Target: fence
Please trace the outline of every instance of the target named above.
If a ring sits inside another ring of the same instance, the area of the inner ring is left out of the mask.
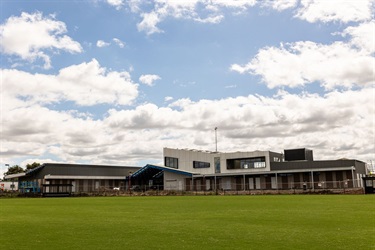
[[[217,182],[216,185],[207,185],[207,183],[186,185],[179,189],[167,188],[161,185],[155,185],[151,186],[147,185],[134,185],[130,188],[126,186],[119,187],[99,187],[98,189],[87,192],[76,192],[76,194],[109,195],[238,195],[265,194],[303,194],[316,193],[325,194],[358,193],[363,193],[362,180],[354,180],[315,182],[291,182],[286,183],[280,182],[275,184],[274,182],[264,182],[259,185],[252,185],[248,183],[230,183],[230,186],[226,183]]]

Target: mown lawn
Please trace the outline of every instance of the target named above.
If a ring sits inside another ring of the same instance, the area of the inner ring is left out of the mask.
[[[375,195],[270,195],[268,196],[217,196],[117,197],[73,198],[22,198],[0,199],[0,249],[176,249],[344,249],[375,249]]]

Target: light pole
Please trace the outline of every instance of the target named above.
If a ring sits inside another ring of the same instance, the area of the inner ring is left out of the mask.
[[[219,128],[215,127],[215,152],[219,152],[217,150],[217,129]]]
[[[130,170],[129,174],[129,178],[128,185],[129,192],[131,195],[131,179],[132,173]]]

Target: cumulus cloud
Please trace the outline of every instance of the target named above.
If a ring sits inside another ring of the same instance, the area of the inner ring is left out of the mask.
[[[273,150],[297,146],[297,145],[323,148],[328,149],[326,153],[321,152],[323,157],[333,153],[333,147],[344,145],[346,141],[352,141],[354,145],[351,150],[357,147],[363,149],[354,154],[370,157],[367,151],[375,147],[371,141],[375,139],[373,122],[375,107],[367,104],[374,102],[374,87],[358,91],[334,92],[321,96],[314,94],[305,94],[297,95],[281,92],[275,97],[256,96],[252,95],[245,97],[229,98],[218,100],[203,100],[196,102],[186,99],[178,100],[166,107],[158,107],[153,104],[144,104],[133,110],[110,111],[108,117],[103,121],[114,131],[139,130],[142,134],[143,129],[155,129],[171,140],[165,139],[165,144],[180,147],[181,145],[194,147],[196,141],[200,141],[200,145],[208,149],[212,142],[210,135],[214,127],[219,127],[222,136],[221,141],[225,146],[225,150],[254,150],[258,149]],[[355,151],[340,150],[340,154],[349,155]],[[207,138],[203,142],[200,138]]]
[[[157,75],[152,74],[148,74],[146,75],[141,75],[139,79],[140,82],[149,86],[153,86],[154,85],[154,81],[162,79],[161,78],[161,77]]]
[[[373,76],[374,70],[373,66],[375,62],[374,57],[366,53],[362,53],[348,44],[341,42],[336,42],[329,45],[325,45],[312,42],[298,42],[287,44],[280,47],[268,47],[261,49],[253,59],[246,65],[233,64],[230,69],[241,73],[246,73],[260,75],[265,83],[270,89],[279,86],[284,86],[295,87],[300,86],[317,81],[327,89],[331,89],[337,86],[343,86],[349,88],[355,86],[363,86],[373,84],[374,80]]]
[[[369,20],[372,18],[374,5],[374,0],[358,0],[354,1],[350,0],[332,0],[328,1],[316,0],[302,0],[301,5],[296,15],[299,18],[305,20],[309,22],[328,22],[337,21],[347,23],[352,21],[357,22]]]
[[[102,47],[106,47],[110,45],[110,43],[108,43],[102,40],[98,40],[96,44],[97,47],[101,48]]]
[[[358,26],[350,26],[345,29],[341,34],[341,35],[345,37],[347,35],[351,37],[350,44],[355,47],[361,50],[365,53],[371,54],[375,52],[375,20],[370,20],[372,21],[360,23]]]
[[[168,17],[172,17],[178,19],[184,19],[191,20],[202,23],[212,23],[214,24],[219,23],[224,19],[223,8],[232,10],[230,11],[239,12],[244,11],[248,8],[256,4],[256,0],[246,0],[226,1],[222,0],[216,1],[194,0],[188,1],[158,0],[154,2],[153,10],[149,11],[145,11],[141,12],[142,21],[137,26],[138,30],[145,32],[149,35],[156,33],[161,33],[164,31],[157,27],[157,25]],[[202,14],[202,9],[204,10],[205,14]],[[138,5],[137,11],[139,11],[139,5]]]
[[[80,44],[67,35],[62,35],[68,32],[65,23],[64,23],[55,19],[54,15],[44,16],[41,12],[31,13],[27,13],[23,12],[20,16],[13,16],[7,19],[0,27],[0,49],[2,53],[9,55],[15,55],[26,61],[33,62],[38,59],[44,60],[44,68],[46,69],[51,68],[51,61],[50,56],[46,53],[47,51],[60,50],[66,51],[70,53],[78,53],[82,52],[82,48]]]
[[[159,23],[168,18],[191,20],[196,22],[216,24],[222,21],[227,13],[238,14],[244,13],[250,8],[257,6],[265,8],[270,8],[279,11],[295,8],[296,13],[294,17],[311,22],[334,22],[336,21],[345,23],[352,22],[361,22],[371,20],[373,14],[374,0],[359,0],[355,1],[349,0],[333,0],[329,1],[315,0],[276,0],[278,1],[270,0],[261,1],[251,0],[237,0],[233,1],[221,0],[214,1],[198,0],[185,1],[165,0],[158,0],[146,3],[139,0],[133,0],[126,3],[132,13],[139,13],[142,20],[137,25],[138,30],[144,32],[149,35],[156,33],[163,33],[164,31],[158,27]],[[119,8],[125,4],[120,0],[108,0],[110,4]]]
[[[374,158],[375,149],[373,142],[375,138],[374,124],[375,114],[375,89],[370,87],[359,90],[352,90],[340,92],[334,91],[322,96],[315,94],[292,94],[280,91],[276,96],[270,97],[258,95],[241,96],[216,100],[201,100],[196,102],[189,99],[177,100],[166,107],[161,107],[151,103],[142,104],[134,108],[120,109],[110,109],[106,115],[101,118],[94,120],[86,116],[79,116],[69,111],[52,110],[35,103],[31,104],[24,98],[11,102],[8,95],[1,109],[3,116],[2,124],[3,128],[0,147],[2,162],[11,162],[12,158],[29,156],[30,159],[43,158],[43,155],[53,155],[65,162],[76,162],[87,161],[93,163],[131,165],[140,160],[161,161],[163,147],[186,147],[210,150],[214,150],[214,128],[219,126],[219,150],[224,151],[251,150],[271,150],[280,151],[285,148],[300,147],[319,148],[315,152],[317,159],[327,158],[332,159],[355,156],[364,160]],[[346,144],[350,141],[351,145]]]
[[[295,87],[301,86],[318,81],[327,91],[336,87],[351,88],[357,86],[363,87],[374,84],[374,70],[375,60],[374,56],[375,48],[375,37],[374,33],[375,25],[375,21],[371,20],[357,25],[346,27],[343,32],[334,33],[334,35],[340,35],[344,37],[349,37],[348,41],[338,41],[331,44],[322,44],[309,41],[304,41],[282,44],[278,47],[267,47],[260,49],[253,59],[246,64],[232,64],[229,69],[241,73],[248,73],[261,76],[263,81],[269,88],[273,88],[282,86]]]
[[[133,83],[128,72],[109,71],[102,67],[96,59],[89,62],[71,66],[61,69],[57,75],[33,74],[26,72],[13,69],[1,69],[4,94],[10,96],[25,100],[30,104],[38,103],[40,104],[57,103],[63,101],[71,101],[83,106],[89,106],[104,103],[119,105],[129,105],[138,95],[137,84]]]

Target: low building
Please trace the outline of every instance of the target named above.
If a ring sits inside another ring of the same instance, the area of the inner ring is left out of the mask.
[[[18,179],[18,188],[21,193],[41,193],[46,196],[51,195],[68,195],[72,193],[88,193],[103,190],[123,190],[127,189],[126,182],[126,177],[140,169],[140,167],[111,166],[99,165],[70,164],[50,163],[45,163],[40,166],[23,173],[16,174],[5,176],[5,179]]]
[[[2,181],[0,183],[0,192],[17,191],[18,189],[18,184],[17,182],[13,182],[7,181],[6,182]]]
[[[350,159],[315,161],[313,157],[313,151],[305,148],[285,150],[281,153],[269,151],[235,152],[216,152],[187,149],[181,149],[163,148],[164,165],[149,164],[143,167],[135,167],[92,165],[68,164],[46,163],[25,173],[5,176],[5,178],[13,180],[18,179],[18,190],[23,193],[41,193],[45,195],[68,195],[72,193],[89,193],[108,190],[138,191],[143,190],[210,191],[224,190],[222,191],[299,189],[306,190],[328,189],[363,188],[362,178],[366,176],[366,164],[361,161]]]
[[[296,189],[307,189],[311,190],[320,189],[343,188],[350,188],[363,187],[362,177],[366,176],[366,164],[362,161],[346,159],[319,161],[313,161],[313,151],[305,148],[285,150],[283,154],[270,151],[236,152],[229,153],[205,151],[188,149],[178,149],[164,148],[164,164],[168,169],[168,174],[164,175],[164,188],[168,190],[168,182],[170,187],[177,187],[176,190],[196,191],[215,190],[219,190]],[[154,171],[153,176],[161,175],[163,171],[160,167],[158,171]],[[184,176],[177,172],[172,175],[170,169],[173,169],[184,172]],[[143,175],[143,180],[147,181],[151,176]],[[139,180],[138,183],[146,183]]]

